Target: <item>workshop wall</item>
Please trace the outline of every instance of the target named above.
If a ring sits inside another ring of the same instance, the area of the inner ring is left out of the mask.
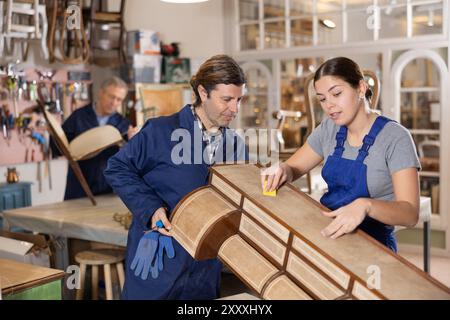
[[[165,3],[158,0],[133,0],[127,2],[125,17],[126,30],[148,29],[158,31],[164,43],[179,42],[182,56],[197,59],[203,59],[215,54],[224,52],[224,16],[223,1],[210,1],[203,3],[186,5]],[[32,182],[32,204],[35,205],[58,202],[63,200],[66,181],[67,167],[67,161],[63,158],[50,160],[51,172],[51,190],[45,162],[24,163],[11,165],[19,172],[19,180]],[[31,44],[28,60],[21,64],[22,68],[56,69],[77,70],[90,70],[92,74],[94,99],[95,99],[100,83],[109,76],[118,74],[117,70],[89,65],[66,65],[59,63],[50,64],[41,57],[39,45]],[[6,181],[5,174],[9,165],[0,166],[0,181]],[[111,10],[117,5],[118,1],[110,0]],[[0,63],[7,63],[10,59],[0,57]]]
[[[63,201],[64,196],[68,163],[65,158],[61,157],[50,161],[51,171],[51,187],[50,189],[49,174],[46,166],[46,162],[38,162],[14,165],[19,175],[19,181],[23,181],[32,182],[31,189],[32,205],[38,205]],[[0,181],[5,183],[6,179],[7,166],[0,166]]]
[[[147,29],[154,30],[160,33],[162,41],[166,43],[179,42],[183,57],[200,58],[205,58],[215,54],[224,52],[224,13],[223,2],[219,0],[209,1],[203,3],[191,4],[178,4],[166,3],[159,0],[133,0],[127,2],[125,17],[126,30]]]

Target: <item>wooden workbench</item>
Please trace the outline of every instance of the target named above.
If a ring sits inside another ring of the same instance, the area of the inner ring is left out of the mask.
[[[15,226],[28,230],[68,238],[72,238],[100,242],[122,246],[126,246],[127,238],[127,230],[112,218],[115,213],[124,213],[128,211],[126,207],[120,199],[115,195],[111,195],[96,196],[97,206],[93,206],[88,198],[83,198],[56,203],[22,208],[4,211],[3,214],[6,224],[10,227]]]
[[[61,280],[64,276],[64,272],[60,270],[46,268],[44,267],[16,262],[11,260],[0,259],[0,287],[3,299],[49,299],[54,300],[61,299]]]

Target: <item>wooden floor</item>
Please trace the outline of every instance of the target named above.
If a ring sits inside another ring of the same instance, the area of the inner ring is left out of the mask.
[[[430,263],[430,274],[435,278],[441,282],[448,287],[450,287],[450,257],[431,256]],[[418,253],[405,253],[399,252],[399,254],[421,269],[423,268],[423,258],[422,254]]]

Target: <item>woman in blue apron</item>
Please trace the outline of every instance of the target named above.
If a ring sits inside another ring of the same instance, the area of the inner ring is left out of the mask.
[[[327,61],[315,72],[314,85],[317,96],[326,117],[320,125],[315,129],[301,148],[285,162],[262,171],[262,183],[267,180],[266,190],[275,190],[285,183],[297,179],[325,160],[325,164],[322,170],[322,176],[328,186],[328,190],[321,198],[321,203],[332,211],[322,213],[334,219],[322,232],[323,236],[335,239],[358,228],[364,231],[396,253],[397,247],[394,231],[394,225],[412,226],[417,223],[419,210],[419,195],[418,170],[420,166],[414,143],[409,132],[399,124],[370,110],[369,103],[372,94],[364,80],[362,71],[356,63],[348,58],[338,57]]]

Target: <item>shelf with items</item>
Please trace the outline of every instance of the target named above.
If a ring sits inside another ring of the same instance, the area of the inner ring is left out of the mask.
[[[271,98],[272,93],[271,73],[267,65],[258,61],[242,65],[244,71],[247,79],[246,92],[241,102],[240,110],[237,117],[237,121],[235,127],[240,128],[269,128],[271,123],[271,109],[272,105]]]
[[[439,195],[440,183],[439,175],[437,176],[427,176],[421,175],[420,182],[421,197],[422,196],[429,197],[431,198],[432,212],[434,214],[439,214],[440,210],[439,209]]]
[[[245,128],[258,127],[267,127],[267,111],[268,107],[267,102],[267,95],[262,95],[260,94],[257,96],[249,94],[243,98],[242,103],[244,107],[240,109],[241,115],[241,126]]]
[[[438,95],[439,95],[439,91],[402,91],[401,96],[401,124],[410,129],[418,129],[435,130],[439,128],[440,114],[440,107]]]
[[[413,135],[424,135],[439,136],[440,134],[440,130],[438,129],[409,129],[410,133]]]
[[[400,90],[401,93],[411,93],[428,92],[438,92],[440,88],[436,87],[402,87]]]
[[[422,171],[418,173],[420,174],[419,175],[423,177],[439,178],[439,172],[427,171]]]

